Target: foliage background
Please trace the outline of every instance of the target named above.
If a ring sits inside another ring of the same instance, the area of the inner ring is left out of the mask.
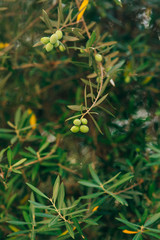
[[[32,142],[32,147],[37,149],[41,141],[43,130],[57,138],[60,134],[60,141],[57,152],[56,162],[55,166],[46,166],[39,163],[37,172],[33,178],[32,172],[36,169],[36,165],[24,171],[22,180],[18,182],[14,181],[14,185],[6,191],[2,182],[0,192],[1,223],[0,230],[1,239],[5,239],[7,234],[12,232],[5,220],[11,215],[21,218],[21,210],[23,205],[28,204],[27,197],[31,192],[24,183],[28,181],[39,188],[47,194],[51,192],[57,173],[63,179],[66,190],[67,198],[85,195],[89,190],[79,185],[77,181],[83,178],[89,178],[88,164],[92,163],[99,177],[105,180],[111,178],[120,171],[124,173],[130,172],[134,174],[134,178],[129,186],[143,179],[143,183],[135,187],[135,191],[140,192],[141,196],[135,194],[128,200],[128,206],[117,205],[116,201],[111,201],[107,204],[102,204],[95,214],[98,216],[103,215],[99,221],[99,225],[86,230],[87,239],[131,239],[131,235],[125,235],[119,228],[122,224],[115,219],[120,211],[130,222],[141,222],[144,217],[160,211],[159,201],[160,197],[159,158],[151,157],[153,151],[149,146],[154,145],[158,150],[160,143],[160,125],[159,121],[160,111],[159,87],[160,59],[159,47],[160,31],[159,0],[135,1],[124,0],[122,8],[111,1],[101,0],[90,1],[85,14],[85,19],[88,25],[95,20],[97,34],[106,34],[105,39],[118,42],[114,50],[119,51],[119,58],[126,60],[122,70],[117,73],[114,79],[116,87],[108,86],[109,95],[108,100],[114,107],[113,109],[107,101],[102,105],[116,115],[115,119],[105,113],[99,112],[98,122],[104,134],[99,134],[92,122],[89,122],[90,133],[86,135],[74,135],[69,132],[69,124],[64,120],[72,114],[66,105],[79,104],[83,101],[83,84],[79,79],[89,73],[87,68],[80,64],[73,64],[77,57],[74,51],[70,50],[69,53],[61,53],[54,51],[48,54],[43,51],[41,47],[33,48],[34,44],[42,37],[46,28],[40,17],[42,9],[49,9],[49,15],[53,20],[57,15],[57,1],[23,1],[19,0],[11,1],[0,1],[0,42],[9,43],[9,48],[0,49],[0,89],[1,93],[0,100],[0,110],[1,128],[8,128],[7,121],[13,122],[15,113],[19,106],[24,111],[31,107],[36,116],[39,127],[34,131],[38,141]],[[26,146],[30,146],[30,143],[19,143],[15,147],[15,156],[23,155]],[[1,132],[1,149],[9,146],[9,139]],[[146,165],[152,162],[159,161],[151,166]],[[71,1],[63,1],[65,5]],[[13,195],[12,201],[8,202]]]

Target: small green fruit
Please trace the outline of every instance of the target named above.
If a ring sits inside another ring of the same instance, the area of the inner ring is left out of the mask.
[[[88,120],[86,118],[82,118],[81,122],[83,122],[81,123],[86,125],[88,122]]]
[[[89,127],[85,125],[81,125],[80,127],[80,131],[83,133],[87,133],[89,131]]]
[[[50,42],[51,44],[55,44],[57,42],[58,38],[57,34],[52,34],[50,38]]]
[[[75,133],[79,132],[79,129],[81,129],[77,126],[72,126],[71,130],[70,128],[71,132]]]
[[[58,47],[60,43],[58,39],[54,46],[57,47]]]
[[[80,49],[81,54],[82,53],[85,53],[85,50],[84,49]]]
[[[53,45],[50,43],[48,43],[48,45],[47,43],[45,47],[47,52],[49,52],[53,49]]]
[[[76,118],[73,122],[74,125],[79,126],[81,125],[81,120],[77,119]]]
[[[61,30],[57,30],[56,33],[57,37],[58,35],[58,40],[60,40],[63,36],[63,34]]]
[[[63,52],[66,50],[65,46],[61,45],[60,44],[59,49],[62,53]]]
[[[101,81],[101,77],[97,77],[96,80],[97,83],[100,83]]]
[[[102,60],[102,55],[101,54],[97,54],[95,55],[95,59],[97,62],[101,62]]]
[[[41,43],[45,44],[49,43],[50,39],[49,37],[42,37],[40,41],[41,41]]]

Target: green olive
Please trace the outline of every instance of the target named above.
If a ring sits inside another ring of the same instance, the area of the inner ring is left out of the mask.
[[[63,34],[61,30],[57,30],[56,33],[57,37],[58,35],[58,40],[60,40],[63,36]]]
[[[45,47],[47,52],[49,52],[53,49],[53,45],[50,43],[48,43],[48,45],[47,43]]]
[[[100,83],[101,81],[101,77],[97,77],[96,80],[97,83]]]
[[[95,59],[97,62],[101,62],[102,60],[102,55],[101,54],[97,54],[95,55]]]
[[[62,52],[64,52],[66,49],[64,45],[59,45],[59,50]]]
[[[40,41],[41,41],[41,43],[45,44],[49,43],[50,39],[49,37],[42,37]]]
[[[50,42],[51,44],[55,44],[57,42],[58,38],[57,34],[52,34],[50,38]]]
[[[81,120],[77,119],[76,118],[73,122],[74,125],[79,126],[81,125]]]
[[[85,51],[82,47],[80,50],[81,53],[85,53]]]
[[[80,127],[80,131],[83,133],[87,133],[89,131],[89,127],[85,125],[81,125]]]
[[[54,46],[57,47],[58,47],[60,43],[58,39]]]
[[[86,118],[82,118],[81,122],[83,122],[81,123],[85,125],[89,122],[88,121]]]
[[[70,130],[71,130],[71,132],[75,133],[79,132],[80,128],[77,126],[72,126]]]

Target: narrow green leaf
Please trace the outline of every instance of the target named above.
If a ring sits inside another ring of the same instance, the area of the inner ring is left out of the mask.
[[[69,12],[67,16],[63,25],[64,27],[66,25],[71,18],[73,10],[73,9],[70,8]],[[71,4],[72,4],[72,3],[71,2]],[[71,8],[71,5],[70,6]]]
[[[100,188],[100,186],[86,180],[81,180],[77,182],[85,186],[90,187]]]
[[[87,85],[90,86],[91,83],[91,85],[92,87],[96,89],[97,89],[97,85],[92,83],[93,82],[90,83],[89,80],[88,80],[81,78],[81,81]]]
[[[74,233],[71,225],[67,222],[65,222],[66,228],[68,231],[71,237],[74,239]]]
[[[152,232],[159,233],[160,233],[160,229],[156,229],[145,227],[146,229]]]
[[[122,179],[119,180],[114,184],[108,188],[108,190],[111,189],[118,187],[120,185],[121,185],[132,178],[133,178],[133,175],[127,174],[125,174]]]
[[[18,127],[21,116],[21,109],[20,106],[16,112],[14,122],[15,122],[15,126],[17,126]]]
[[[49,209],[53,210],[53,208],[51,208],[45,205],[38,203],[34,201],[29,200],[27,200],[35,206],[35,208],[42,209]]]
[[[25,231],[20,231],[9,234],[8,237],[16,236],[21,234],[22,235],[23,235],[30,232],[30,230],[23,230]],[[17,238],[16,237],[16,239],[17,239]]]
[[[134,237],[132,240],[141,240],[141,236],[142,236],[141,232],[138,232]]]
[[[15,225],[24,225],[31,224],[33,223],[21,221],[6,221],[9,223]]]
[[[79,39],[79,38],[71,36],[64,36],[63,39],[67,41],[78,41]]]
[[[115,118],[115,115],[108,110],[101,106],[97,106],[108,114]]]
[[[120,171],[119,173],[104,183],[103,186],[115,180],[120,174]]]
[[[105,100],[108,95],[107,93],[106,95],[105,95],[97,101],[94,105],[94,107],[98,106],[99,105]]]
[[[40,148],[38,151],[40,153],[49,146],[50,142],[48,142],[46,141]]]
[[[1,133],[5,133],[14,132],[14,130],[2,128],[0,130]]]
[[[18,161],[18,162],[11,166],[13,167],[13,168],[20,165],[26,161],[28,159],[24,158]]]
[[[59,215],[55,217],[53,217],[53,218],[48,225],[50,227],[54,225],[58,222],[59,216]]]
[[[88,113],[91,118],[93,121],[95,125],[99,132],[103,135],[103,133],[100,128],[98,124],[94,118],[90,113]]]
[[[145,222],[144,227],[146,227],[152,224],[158,220],[160,220],[160,213],[158,213],[154,215],[149,219]]]
[[[64,186],[63,182],[62,182],[59,189],[58,196],[58,207],[59,209],[62,208],[64,200],[65,192]]]
[[[43,9],[42,12],[43,19],[47,27],[53,32],[53,30],[52,25],[48,16],[47,12]]]
[[[26,183],[31,189],[39,195],[47,199],[49,199],[47,196],[38,189],[32,185],[28,183]]]
[[[35,216],[45,218],[53,218],[53,215],[44,213],[42,213],[38,212],[40,213],[35,213]]]
[[[34,155],[37,156],[37,153],[33,148],[29,146],[30,147],[26,147],[26,151],[27,150]]]
[[[156,234],[157,233],[145,232],[144,230],[143,234],[144,234],[155,237],[155,238],[160,239],[160,235]]]
[[[8,147],[7,154],[7,155],[9,166],[10,167],[12,163],[12,150],[9,148]]]
[[[132,229],[137,230],[138,230],[138,229],[140,226],[136,224],[130,223],[129,221],[119,218],[117,218],[115,219],[121,222]]]
[[[90,88],[90,92],[92,101],[93,103],[94,98],[93,89],[90,78],[89,80]]]
[[[89,169],[93,179],[94,179],[97,184],[101,185],[102,184],[99,178],[93,169],[91,164],[89,164]]]
[[[80,111],[87,110],[87,108],[81,105],[68,105],[67,107],[72,110],[76,111]]]
[[[83,233],[81,229],[80,224],[79,224],[77,219],[75,218],[72,219],[72,220],[76,228],[84,240],[84,238]]]
[[[95,193],[87,195],[80,197],[80,199],[89,199],[96,198],[105,193],[101,192],[98,192],[100,193]]]
[[[87,91],[86,86],[85,84],[84,93],[85,105],[86,109],[87,107]]]
[[[88,40],[86,44],[86,48],[88,48],[92,46],[96,39],[96,35],[95,31],[93,31],[91,36],[89,40]]]
[[[59,12],[60,18],[60,22],[64,22],[63,9],[62,4],[62,0],[59,0]]]
[[[53,194],[52,198],[54,201],[55,204],[57,198],[59,189],[60,182],[60,178],[58,175],[57,177],[53,187]]]

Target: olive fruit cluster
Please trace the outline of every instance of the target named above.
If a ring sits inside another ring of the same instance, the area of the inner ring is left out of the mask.
[[[87,133],[89,131],[89,127],[87,126],[88,120],[85,118],[80,119],[82,120],[78,119],[75,119],[73,122],[74,126],[72,126],[70,130],[71,130],[71,132],[75,133],[79,132],[79,131],[83,133]]]
[[[41,43],[45,44],[45,48],[47,52],[50,52],[53,48],[54,47],[59,47],[59,49],[61,52],[65,51],[65,46],[58,40],[62,39],[63,35],[62,31],[61,30],[57,30],[56,32],[49,37],[42,37],[41,39]]]

